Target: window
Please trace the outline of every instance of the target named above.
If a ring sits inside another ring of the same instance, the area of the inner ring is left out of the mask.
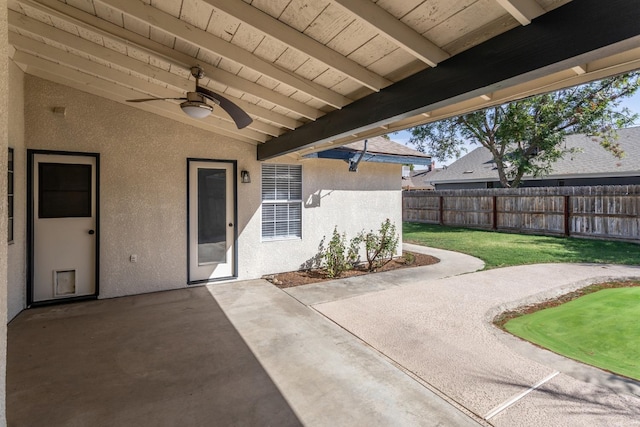
[[[13,242],[14,238],[14,224],[13,226],[14,218],[14,151],[11,147],[8,150],[8,162],[7,166],[8,172],[8,186],[7,190],[8,198],[8,232],[7,234],[9,243]]]
[[[302,167],[293,165],[262,164],[262,240],[268,240],[294,238],[301,238],[302,190]]]
[[[39,163],[39,201],[38,218],[92,217],[91,190],[91,165],[85,164],[73,164]]]

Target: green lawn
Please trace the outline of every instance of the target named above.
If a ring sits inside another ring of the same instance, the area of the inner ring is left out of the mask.
[[[525,264],[570,262],[609,263],[640,265],[640,245],[631,243],[599,240],[511,234],[426,224],[404,222],[403,227],[403,240],[407,242],[465,253],[481,259],[485,262],[487,269]]]
[[[629,377],[640,380],[640,315],[640,287],[629,287],[601,290],[553,308],[546,309],[510,320],[505,325],[505,329],[518,336],[567,357]]]

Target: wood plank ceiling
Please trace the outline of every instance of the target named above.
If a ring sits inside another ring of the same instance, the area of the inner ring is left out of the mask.
[[[222,108],[216,108],[209,118],[198,120],[189,118],[180,109],[177,101],[157,101],[127,105],[254,144],[270,142],[277,147],[278,137],[292,133],[327,115],[374,94],[519,26],[528,25],[536,18],[565,5],[567,0],[150,0],[8,0],[11,58],[27,73],[123,103],[128,99],[151,97],[180,97],[193,90],[195,83],[189,72],[191,66],[200,64],[206,75],[200,84],[231,99],[253,118],[253,124],[239,131]],[[412,126],[529,95],[640,68],[640,48],[634,46],[623,51],[603,51],[587,63],[579,64],[508,87],[408,117],[375,124],[288,151],[299,155]]]

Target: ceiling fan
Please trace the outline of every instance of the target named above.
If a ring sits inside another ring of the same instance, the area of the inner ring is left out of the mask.
[[[231,101],[224,97],[199,85],[199,80],[204,77],[204,72],[200,66],[195,66],[191,68],[191,73],[196,81],[195,92],[187,92],[186,97],[174,98],[155,98],[133,99],[127,100],[127,102],[143,102],[159,100],[180,100],[185,101],[180,104],[182,111],[193,118],[199,119],[204,118],[210,115],[214,107],[207,102],[207,99],[218,105],[230,115],[239,130],[249,125],[253,121],[247,113]]]

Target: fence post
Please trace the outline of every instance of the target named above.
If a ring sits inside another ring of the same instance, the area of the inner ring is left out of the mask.
[[[444,198],[445,197],[441,196],[439,198],[439,221],[440,225],[444,225]]]
[[[569,195],[565,195],[564,198],[564,236],[569,237],[570,235],[570,197]]]
[[[492,228],[493,230],[497,230],[498,219],[497,216],[498,213],[497,208],[497,196],[494,195],[492,199],[493,203],[493,211],[492,224]]]

